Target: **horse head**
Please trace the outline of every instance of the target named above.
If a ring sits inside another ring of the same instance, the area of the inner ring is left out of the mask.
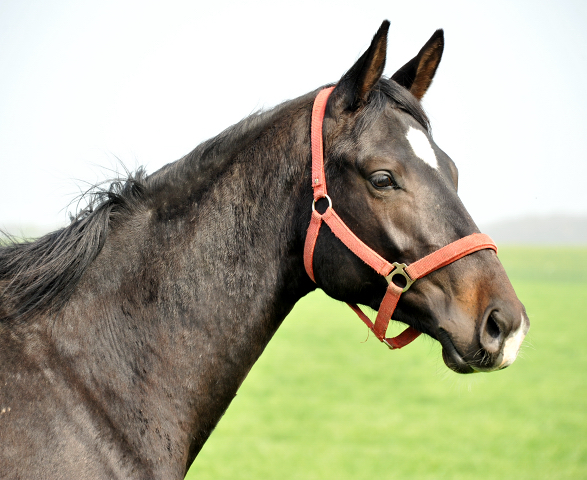
[[[388,22],[384,22],[368,49],[334,87],[325,109],[322,131],[326,180],[332,204],[342,220],[361,241],[388,261],[410,264],[449,244],[479,231],[457,194],[458,172],[454,162],[434,142],[420,102],[431,83],[442,56],[444,44],[443,31],[437,31],[415,57],[388,79],[382,77],[385,64]],[[514,361],[529,326],[529,320],[495,252],[488,249],[482,249],[438,269],[418,280],[402,296],[392,317],[441,342],[445,364],[456,372],[492,371],[507,367]],[[328,228],[322,227],[315,247],[313,263],[316,283],[330,296],[351,303],[359,303],[378,310],[388,286],[386,279],[349,250]],[[393,281],[399,283],[397,275]]]

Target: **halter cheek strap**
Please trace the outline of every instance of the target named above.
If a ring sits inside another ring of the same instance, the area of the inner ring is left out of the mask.
[[[393,349],[401,348],[410,343],[421,333],[412,327],[408,327],[403,333],[393,338],[385,338],[388,326],[402,293],[408,290],[414,281],[473,252],[484,249],[491,249],[497,252],[497,247],[489,236],[478,233],[467,236],[449,244],[409,265],[389,262],[382,257],[360,240],[348,227],[332,208],[332,202],[327,193],[324,166],[322,127],[327,100],[334,87],[330,87],[320,91],[313,105],[311,132],[312,154],[312,176],[313,198],[311,221],[306,236],[304,251],[304,265],[309,276],[314,282],[313,259],[315,246],[322,223],[326,223],[336,237],[356,255],[379,274],[387,278],[388,286],[374,323],[354,304],[348,304],[376,336],[381,341]],[[319,199],[327,199],[328,207],[322,215],[314,208]],[[395,275],[404,277],[406,284],[403,288],[396,285],[392,280]]]

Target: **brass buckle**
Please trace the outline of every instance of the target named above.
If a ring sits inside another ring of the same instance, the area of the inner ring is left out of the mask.
[[[407,291],[411,286],[414,282],[409,275],[405,270],[408,266],[404,263],[400,263],[395,262],[392,264],[395,268],[392,271],[386,278],[388,284],[392,282],[392,278],[396,275],[402,275],[406,281],[406,285],[402,288],[402,293]]]

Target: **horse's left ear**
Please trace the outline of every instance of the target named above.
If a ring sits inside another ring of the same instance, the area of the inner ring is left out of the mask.
[[[369,95],[372,89],[382,76],[385,65],[387,44],[387,35],[390,23],[386,19],[375,35],[369,48],[340,80],[332,93],[330,103],[338,113],[344,110],[355,110],[366,103]]]
[[[439,28],[432,36],[416,56],[397,71],[391,78],[398,83],[410,91],[416,98],[421,99],[425,94],[431,83],[441,59],[444,47],[444,37],[443,30]]]

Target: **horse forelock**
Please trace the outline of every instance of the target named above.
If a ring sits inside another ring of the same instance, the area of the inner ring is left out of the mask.
[[[411,116],[428,132],[430,132],[430,122],[419,100],[415,97],[406,89],[391,79],[382,78],[370,94],[369,101],[360,114],[358,121],[362,123],[364,128],[368,128],[370,122],[377,118],[379,114],[383,111],[386,105],[391,101],[394,107],[405,112]]]

